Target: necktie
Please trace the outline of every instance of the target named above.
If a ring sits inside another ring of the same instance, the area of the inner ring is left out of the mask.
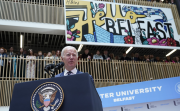
[[[70,71],[66,73],[68,74],[68,76],[72,74],[72,72]]]

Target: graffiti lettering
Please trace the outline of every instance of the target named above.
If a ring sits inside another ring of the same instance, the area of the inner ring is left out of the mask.
[[[110,29],[111,29],[114,31],[111,33],[115,34],[122,35],[122,30],[123,30],[127,29],[130,33],[130,36],[132,36],[130,22],[129,20],[125,21],[124,19],[118,19],[116,20],[118,25],[119,33],[115,33],[117,32],[115,28],[115,24],[114,20],[113,20],[109,18],[105,18],[106,26],[107,31],[110,32],[111,32]],[[121,24],[121,22],[126,23],[127,21],[127,23],[126,27],[122,27]]]
[[[148,35],[148,38],[152,37],[150,36],[154,37],[156,35],[153,33],[150,33],[150,29],[151,31],[152,32],[153,32],[153,29],[150,22],[148,20],[147,24],[148,22],[147,29],[148,33],[147,31]]]
[[[170,29],[171,23],[164,23],[165,26],[167,26],[169,34],[170,35],[171,35],[170,32],[171,32]]]
[[[115,24],[113,20],[109,18],[105,18],[106,24],[106,28],[108,32],[110,32],[110,28],[114,30],[113,31],[112,33],[116,33],[116,31],[114,27]],[[111,22],[111,26],[110,23],[109,22]]]
[[[159,32],[163,33],[163,37],[162,37],[159,35],[158,34],[159,39],[162,38],[166,39],[166,35],[164,31],[159,28],[160,25],[162,29],[163,27],[163,25],[162,24],[158,22],[157,24],[156,22],[156,27]]]
[[[73,0],[67,0],[66,3],[67,4],[72,4],[79,5],[79,2],[77,2]]]
[[[97,12],[93,18],[93,16],[91,12],[91,5],[89,4],[85,7],[87,7],[87,20],[84,20],[85,15],[84,11],[66,11],[66,18],[75,16],[79,18],[78,22],[76,23],[74,28],[70,30],[72,30],[73,31],[77,29],[79,29],[82,33],[82,26],[86,24],[88,24],[88,30],[89,28],[88,32],[89,34],[93,34],[93,21],[95,21],[96,25],[101,26],[104,24],[105,24],[105,20],[101,18],[105,17],[110,18],[111,18],[115,21],[117,20],[115,19],[121,18],[126,20],[129,19],[131,23],[135,23],[136,19],[139,18],[145,17],[145,15],[138,15],[133,12],[129,12],[124,16],[122,16],[121,12],[120,5],[116,5],[116,13],[114,17],[112,15],[111,9],[111,5],[109,4],[106,5],[106,9],[107,11],[105,16],[105,12],[101,11],[102,12]],[[82,34],[83,33],[79,34],[80,38],[77,38],[76,41],[81,41],[82,39]],[[78,5],[83,5],[84,2],[83,1]],[[130,17],[133,16],[133,18]]]
[[[148,6],[142,6],[136,5],[107,3],[99,1],[92,1],[70,0],[65,0],[66,6],[66,35],[67,41],[77,41],[106,43],[127,44],[134,44],[138,46],[143,47],[140,45],[145,45],[168,46],[180,46],[177,38],[178,36],[175,26],[174,20],[170,9],[150,7]]]

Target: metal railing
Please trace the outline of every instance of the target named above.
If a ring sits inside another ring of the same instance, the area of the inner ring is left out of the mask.
[[[93,76],[96,88],[115,85],[146,81],[160,79],[180,76],[180,64],[178,63],[153,62],[142,62],[130,61],[124,62],[126,61],[112,60],[109,61],[105,60],[83,60],[83,59],[78,61],[77,65],[77,69],[78,69],[83,72],[87,72]],[[1,58],[0,61],[1,65],[0,70],[0,106],[9,106],[12,95],[14,85],[17,83],[32,81],[44,79],[51,77],[46,73],[45,74],[44,67],[45,65],[53,63],[57,64],[58,63],[62,61],[59,59],[47,59],[49,58],[44,59],[33,57],[28,58],[30,57],[25,58],[21,57],[17,57],[13,56],[15,57],[11,57]],[[64,69],[62,68],[58,73],[62,72]]]
[[[31,0],[31,2],[26,0],[10,0],[6,1],[2,0],[0,2],[0,19],[13,20],[21,21],[34,22],[44,23],[57,24],[64,24],[64,8],[62,4],[63,4],[63,0],[40,0],[38,1],[43,1],[38,3]],[[49,4],[52,3],[49,1],[55,1],[57,2],[52,2],[53,4]],[[14,2],[15,1],[17,2]],[[45,1],[47,2],[44,2]]]
[[[155,62],[135,61],[129,61],[109,60],[111,61],[105,60],[90,60],[82,59],[78,61],[77,65],[77,69],[78,69],[83,72],[87,72],[91,74],[93,77],[95,82],[125,82],[129,83],[134,82],[139,82],[158,79],[180,76],[180,64],[178,63]],[[18,57],[14,56],[15,57],[1,57],[0,60],[1,65],[0,70],[1,74],[0,75],[0,79],[3,80],[19,80],[30,81],[42,79],[49,78],[49,75],[44,71],[44,67],[49,64],[56,64],[60,62],[61,62],[60,58],[48,57],[42,58],[38,58],[35,56],[27,56],[26,58],[22,57]],[[57,72],[57,74],[61,73],[64,69],[63,67],[62,69]]]

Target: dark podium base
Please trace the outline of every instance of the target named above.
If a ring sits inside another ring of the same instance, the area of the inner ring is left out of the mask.
[[[12,98],[10,106],[10,111],[32,111],[31,104],[30,105],[31,97],[35,89],[40,85],[46,82],[54,82],[60,85],[62,88],[64,92],[64,100],[62,105],[58,111],[103,111],[101,100],[98,94],[94,85],[89,77],[90,76],[86,73],[82,74],[78,74],[70,76],[53,78],[51,79],[47,79],[35,81],[28,82],[16,84],[14,87],[13,95]]]

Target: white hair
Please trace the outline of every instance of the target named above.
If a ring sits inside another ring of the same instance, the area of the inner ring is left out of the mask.
[[[65,56],[64,55],[64,51],[68,48],[72,48],[76,50],[76,54],[78,58],[78,52],[75,47],[71,46],[67,46],[63,48],[61,52],[61,57]]]

